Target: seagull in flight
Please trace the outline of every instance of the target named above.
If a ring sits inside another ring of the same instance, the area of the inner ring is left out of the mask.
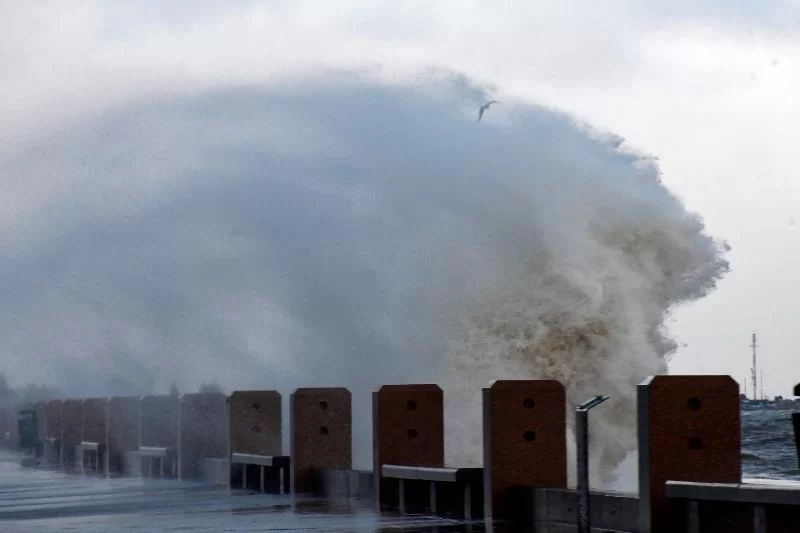
[[[479,111],[478,120],[479,122],[482,118],[482,117],[486,110],[488,110],[490,106],[496,103],[500,103],[499,101],[495,100],[491,100],[480,107]]]

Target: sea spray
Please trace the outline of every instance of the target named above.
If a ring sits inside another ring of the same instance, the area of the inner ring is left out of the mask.
[[[636,385],[650,375],[664,373],[675,344],[666,333],[664,321],[671,307],[705,295],[728,268],[723,256],[726,246],[706,236],[699,218],[685,211],[681,203],[661,184],[657,167],[640,159],[630,160],[631,173],[588,167],[582,169],[581,189],[582,201],[576,203],[571,187],[546,186],[547,181],[532,179],[546,195],[548,206],[530,216],[530,234],[512,251],[494,256],[499,263],[517,265],[503,269],[505,279],[477,281],[461,303],[459,325],[451,330],[450,345],[442,366],[448,394],[448,440],[459,444],[449,449],[451,462],[478,464],[481,447],[479,424],[480,400],[474,391],[492,379],[538,378],[559,380],[567,387],[570,458],[574,452],[572,411],[576,405],[596,394],[611,394],[612,401],[591,413],[591,477],[595,485],[636,490],[635,471],[629,467],[636,450]]]
[[[623,150],[563,114],[504,98],[477,121],[478,107],[490,98],[463,77],[436,74],[410,85],[355,75],[309,77],[276,85],[229,88],[140,100],[45,135],[30,149],[3,157],[5,173],[41,193],[17,198],[26,216],[5,225],[2,274],[6,291],[0,326],[14,379],[46,381],[73,395],[116,394],[123,390],[165,392],[173,380],[182,391],[213,381],[224,388],[278,388],[286,394],[298,386],[348,385],[354,394],[355,464],[368,467],[371,446],[369,392],[383,383],[440,381],[446,392],[449,461],[468,464],[480,461],[480,389],[495,378],[552,378],[564,381],[571,405],[599,392],[614,398],[591,415],[594,478],[606,486],[614,482],[613,470],[635,449],[634,386],[648,374],[663,372],[674,346],[663,326],[671,307],[703,296],[726,271],[723,246],[705,234],[702,222],[664,187],[653,159]]]

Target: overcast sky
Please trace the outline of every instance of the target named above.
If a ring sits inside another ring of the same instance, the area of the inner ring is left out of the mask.
[[[156,204],[163,191],[163,176],[120,175],[107,177],[128,195],[124,180],[139,179],[135,200],[114,198],[114,186],[95,196],[59,175],[60,158],[53,155],[53,147],[65,146],[86,134],[86,126],[147,101],[181,99],[209,91],[273,84],[300,74],[340,69],[364,69],[401,80],[427,68],[448,68],[495,89],[497,97],[533,102],[563,111],[625,138],[628,145],[658,157],[666,185],[706,222],[708,233],[729,242],[731,271],[709,297],[674,312],[669,328],[682,344],[670,367],[677,373],[730,373],[741,382],[749,373],[749,334],[759,333],[767,394],[787,394],[800,378],[800,357],[795,340],[800,264],[800,168],[795,152],[800,135],[800,3],[796,0],[751,3],[718,1],[634,2],[445,1],[431,2],[338,1],[134,2],[46,1],[31,2],[1,1],[0,38],[0,198],[1,244],[5,263],[14,263],[45,255],[56,258],[49,217],[64,225],[63,205],[102,214],[101,220],[124,224],[126,201]],[[136,350],[147,351],[147,342],[133,331],[129,343],[131,368],[136,367]],[[37,364],[18,353],[5,356],[12,366]],[[179,169],[187,165],[153,149],[156,155]],[[18,374],[52,379],[45,371]],[[74,339],[63,339],[65,350],[80,344]],[[23,312],[18,318],[22,330],[30,327]],[[17,278],[3,280],[8,295]],[[48,146],[48,153],[35,157],[41,146]],[[91,152],[63,157],[91,158]],[[14,306],[12,297],[0,305]]]

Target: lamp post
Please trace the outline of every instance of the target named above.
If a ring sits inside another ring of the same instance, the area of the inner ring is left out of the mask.
[[[589,446],[588,415],[590,410],[609,399],[609,396],[596,396],[577,407],[576,412],[576,441],[577,463],[577,483],[578,503],[577,507],[578,533],[590,533],[591,529],[590,512],[589,464]]]

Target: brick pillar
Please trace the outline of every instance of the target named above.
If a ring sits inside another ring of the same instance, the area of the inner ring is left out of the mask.
[[[62,422],[62,463],[69,469],[76,467],[75,447],[80,444],[81,439],[82,416],[81,411],[82,400],[78,399],[71,399],[63,401]]]
[[[120,473],[124,472],[124,460],[125,452],[138,450],[139,440],[139,417],[140,399],[136,397],[111,397],[108,403],[108,452],[109,471]]]
[[[51,400],[46,403],[45,414],[47,420],[46,425],[46,437],[62,440],[62,420],[63,400]]]
[[[194,393],[182,395],[180,402],[179,466],[179,479],[199,478],[202,473],[204,458],[224,458],[229,456],[228,443],[229,432],[227,395],[219,393]]]
[[[352,469],[352,415],[351,392],[345,388],[299,388],[291,395],[291,448],[292,492],[301,494],[317,493],[321,487],[319,474],[322,469]]]
[[[516,518],[516,513],[525,508],[517,499],[520,488],[527,486],[567,488],[566,429],[566,398],[564,386],[556,380],[499,380],[483,391],[484,514],[487,519],[507,519]]]
[[[160,395],[147,395],[142,398],[140,403],[139,442],[140,446],[159,447],[177,449],[180,419],[179,414],[179,400],[178,396]]]
[[[37,434],[39,442],[43,443],[47,434],[47,430],[46,401],[40,401],[33,404],[32,409],[35,411],[37,420]],[[40,453],[43,449],[40,443]]]
[[[163,472],[165,477],[177,478],[179,474],[178,458],[180,425],[180,398],[176,395],[147,395],[142,397],[139,403],[139,427],[138,446],[167,448],[167,456],[163,461]],[[139,461],[139,467],[143,473],[153,466],[150,459]]]
[[[81,441],[95,442],[100,445],[97,456],[97,469],[104,474],[108,474],[108,400],[105,398],[94,398],[84,400],[81,405]],[[78,461],[83,460],[79,456]]]
[[[107,443],[107,409],[108,403],[107,399],[101,398],[85,399],[81,405],[81,440],[103,444]]]
[[[236,391],[231,394],[230,401],[230,448],[232,453],[242,453],[269,456],[282,456],[282,399],[280,393],[276,391]]]
[[[395,504],[397,500],[396,488],[395,484],[384,483],[381,477],[381,465],[386,464],[409,466],[440,467],[444,466],[444,443],[443,392],[437,385],[421,384],[419,385],[385,385],[373,394],[373,452],[376,505]]]
[[[639,491],[640,495],[640,533],[672,533],[686,530],[685,512],[674,507],[666,496],[665,482],[669,480],[699,482],[741,483],[741,449],[739,385],[729,376],[654,376],[638,386]]]

